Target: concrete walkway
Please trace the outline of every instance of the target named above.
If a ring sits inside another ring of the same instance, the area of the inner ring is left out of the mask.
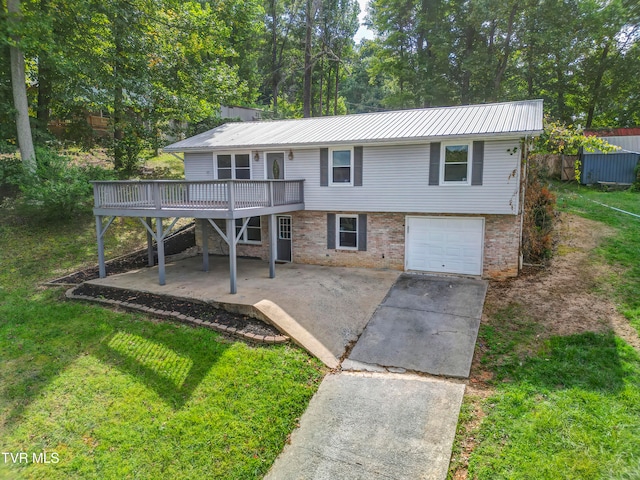
[[[364,373],[343,373],[326,377],[308,407],[291,439],[265,478],[269,480],[317,480],[436,479],[441,480],[446,478],[460,408],[465,385],[411,375]]]
[[[468,378],[488,284],[487,281],[463,278],[402,274],[374,315],[347,359],[343,364],[343,369],[366,369],[368,365],[400,368],[418,372],[451,377]]]

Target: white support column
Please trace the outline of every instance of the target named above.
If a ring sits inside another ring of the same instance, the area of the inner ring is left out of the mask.
[[[277,220],[276,215],[272,214],[269,217],[269,244],[270,248],[269,267],[269,278],[275,278],[275,263],[277,255],[277,240],[278,236],[277,227]]]
[[[147,244],[148,266],[153,267],[155,263],[154,259],[153,242],[153,237],[147,229]],[[147,216],[146,223],[150,228],[152,224],[152,218]]]
[[[156,217],[156,235],[157,243],[158,257],[159,285],[165,285],[165,267],[164,244],[164,235],[162,221],[162,217]]]
[[[98,248],[99,272],[99,278],[106,278],[106,271],[104,254],[103,223],[103,217],[97,214],[96,219],[96,232]]]
[[[227,241],[229,248],[230,276],[230,294],[237,294],[237,267],[236,250],[235,219],[226,219],[226,225]]]
[[[205,219],[200,220],[201,224],[202,246],[202,267],[203,271],[208,272],[209,270],[209,263],[208,240],[208,221],[209,220]]]

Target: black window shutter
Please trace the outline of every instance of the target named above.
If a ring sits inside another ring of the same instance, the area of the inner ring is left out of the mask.
[[[483,185],[483,168],[484,146],[484,141],[474,141],[473,144],[472,174],[471,185]]]
[[[328,186],[328,148],[320,148],[320,186]]]
[[[440,169],[440,154],[441,146],[440,142],[432,142],[430,145],[430,154],[429,177],[429,185],[439,185]]]
[[[367,251],[367,214],[358,214],[358,251]]]
[[[354,186],[363,186],[363,147],[354,147]]]
[[[327,249],[336,249],[336,215],[329,213],[327,216]]]

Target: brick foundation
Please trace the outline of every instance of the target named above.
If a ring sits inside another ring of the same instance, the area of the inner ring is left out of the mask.
[[[327,250],[327,212],[309,211],[292,212],[292,251],[293,261],[297,263],[336,266],[395,269],[404,270],[405,240],[405,223],[406,213],[367,213],[367,251],[356,251],[336,249]],[[475,215],[485,219],[485,231],[483,277],[497,279],[501,279],[517,276],[519,260],[519,239],[520,217],[512,215]],[[262,245],[252,245],[238,244],[238,256],[248,256],[268,259],[269,254],[268,241],[268,217],[262,217]],[[209,253],[224,254],[228,253],[228,248],[217,233],[210,227]],[[200,226],[198,223],[196,231],[197,245],[202,247]],[[446,216],[429,214],[424,216]],[[460,215],[466,217],[473,217],[473,215]],[[344,212],[330,212],[337,214]]]

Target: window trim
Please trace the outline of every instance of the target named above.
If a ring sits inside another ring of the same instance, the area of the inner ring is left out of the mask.
[[[335,248],[341,250],[359,251],[359,214],[336,214],[336,233],[335,231],[336,239]],[[355,247],[350,247],[340,245],[340,232],[341,234],[340,225],[340,218],[350,218],[355,219],[355,232],[356,243]]]
[[[220,151],[214,153],[214,157],[215,177],[216,180],[236,180],[236,155],[249,155],[249,179],[253,179],[253,175],[252,158],[250,151]],[[219,179],[219,171],[218,156],[222,155],[231,155],[231,179]]]
[[[344,147],[330,147],[328,150],[328,186],[354,186],[354,171],[355,167],[354,152],[354,146],[346,146]],[[350,151],[350,178],[349,182],[333,182],[333,171],[334,167],[333,162],[333,151]]]
[[[469,141],[462,141],[458,142],[442,142],[440,149],[440,162],[439,185],[448,186],[464,186],[471,185],[472,181],[473,149],[473,142]],[[446,148],[452,146],[467,146],[467,181],[445,181],[446,152]]]

